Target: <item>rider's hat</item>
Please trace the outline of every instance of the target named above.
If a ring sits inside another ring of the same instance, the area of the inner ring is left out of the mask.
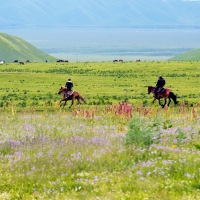
[[[72,81],[71,78],[68,78],[68,81]]]
[[[160,75],[159,78],[162,78],[162,75]]]

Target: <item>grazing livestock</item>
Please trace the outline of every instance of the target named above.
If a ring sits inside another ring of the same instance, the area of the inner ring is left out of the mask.
[[[113,62],[118,62],[118,60],[113,60]]]
[[[120,58],[119,62],[123,62],[122,58],[121,60]]]
[[[4,64],[4,61],[0,61],[0,64]]]
[[[140,62],[142,60],[138,59],[140,60],[136,60],[136,62]]]
[[[14,63],[18,63],[18,60],[14,60]]]
[[[24,62],[19,62],[20,65],[24,65]]]
[[[26,59],[26,63],[29,63],[31,61],[27,60]]]

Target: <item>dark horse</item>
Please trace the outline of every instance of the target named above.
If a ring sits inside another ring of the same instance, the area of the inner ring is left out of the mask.
[[[80,100],[84,101],[86,104],[86,101],[81,94],[76,91],[75,92],[74,90],[70,96],[66,98],[65,96],[66,92],[66,88],[65,86],[61,86],[61,87],[58,92],[58,94],[62,94],[62,99],[60,101],[60,105],[61,107],[61,102],[64,101],[66,102],[64,103],[63,107],[65,106],[67,101],[70,100],[72,100],[72,102],[70,106],[69,105],[69,109],[74,103],[74,100],[77,99],[79,104],[81,104]]]
[[[175,94],[174,93],[169,90],[171,89],[165,88],[167,89],[162,89],[161,93],[160,91],[157,97],[156,99],[155,96],[154,91],[155,87],[151,86],[148,86],[148,94],[153,93],[154,97],[154,99],[152,103],[154,103],[157,98],[159,100],[159,104],[164,108],[167,102],[168,101],[166,101],[168,97],[169,100],[167,105],[169,106],[172,98],[172,101],[173,99],[175,105],[179,103],[177,102],[176,98],[177,98]],[[160,99],[163,98],[164,98],[165,101],[163,105],[161,104]]]

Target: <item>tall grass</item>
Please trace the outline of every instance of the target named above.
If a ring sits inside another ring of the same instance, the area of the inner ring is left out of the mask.
[[[94,106],[82,109],[75,108],[71,113],[58,109],[54,113],[47,111],[36,113],[34,109],[18,112],[12,107],[5,111],[1,110],[0,147],[0,199],[97,199],[137,199],[141,200],[152,199],[199,199],[200,179],[200,148],[199,113],[200,107],[197,105],[191,108],[183,105],[177,108],[144,107],[140,105],[123,104],[119,103],[102,107]]]

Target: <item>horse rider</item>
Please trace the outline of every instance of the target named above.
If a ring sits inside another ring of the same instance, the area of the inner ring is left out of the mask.
[[[65,95],[67,99],[69,97],[68,92],[71,91],[72,91],[73,83],[72,84],[72,79],[70,78],[68,78],[68,80],[65,85],[66,87],[66,95]]]
[[[164,86],[165,84],[166,83],[164,78],[160,75],[159,77],[155,88],[154,91],[155,98],[157,98],[159,93]]]

